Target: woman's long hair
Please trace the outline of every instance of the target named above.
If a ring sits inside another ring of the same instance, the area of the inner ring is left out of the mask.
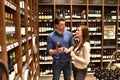
[[[87,42],[89,42],[89,32],[88,27],[84,25],[81,25],[77,28],[81,27],[82,31],[82,41],[79,40],[78,36],[75,35],[73,39],[76,47],[78,48],[75,50],[76,53],[82,49],[80,48],[82,48],[84,43]],[[81,43],[80,44],[80,42],[81,42]]]

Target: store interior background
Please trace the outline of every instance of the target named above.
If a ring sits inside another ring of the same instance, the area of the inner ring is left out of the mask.
[[[7,73],[3,75],[0,76],[3,80],[5,80],[5,76],[4,75],[8,76],[10,80],[16,80],[20,79],[27,80],[44,80],[51,79],[52,77],[52,68],[51,70],[52,62],[52,58],[46,51],[47,41],[47,37],[54,29],[54,20],[56,16],[64,16],[66,21],[66,30],[70,30],[74,37],[76,29],[80,25],[86,25],[89,27],[89,31],[91,48],[91,58],[90,63],[88,67],[88,72],[87,79],[91,80],[95,80],[94,73],[95,75],[95,70],[98,69],[102,70],[102,69],[107,67],[113,54],[113,52],[118,51],[119,51],[120,47],[120,0],[0,0],[0,21],[0,37],[1,35],[0,42],[0,64],[4,64],[7,71]],[[112,61],[113,65],[115,63],[119,63],[120,61],[119,52],[117,52],[116,56]],[[63,74],[61,74],[61,79],[63,79]]]

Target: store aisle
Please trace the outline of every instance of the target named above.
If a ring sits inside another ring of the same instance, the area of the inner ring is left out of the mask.
[[[96,80],[93,74],[88,74],[86,78],[86,80]],[[43,76],[45,77],[40,77],[40,80],[52,80],[52,76]],[[60,80],[64,80],[62,76],[60,79]],[[73,76],[72,79],[73,80]]]

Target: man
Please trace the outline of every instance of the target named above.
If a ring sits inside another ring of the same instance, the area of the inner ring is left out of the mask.
[[[64,79],[65,80],[71,80],[71,68],[70,64],[71,66],[70,61],[70,53],[73,49],[74,48],[73,45],[74,44],[72,40],[72,36],[71,32],[70,32],[66,30],[65,29],[65,22],[64,18],[59,17],[55,19],[55,31],[54,31],[51,33],[49,35],[47,39],[47,50],[50,55],[52,55],[53,59],[53,63],[52,67],[53,73],[53,80],[58,80],[60,79],[60,75],[61,71],[63,71]]]

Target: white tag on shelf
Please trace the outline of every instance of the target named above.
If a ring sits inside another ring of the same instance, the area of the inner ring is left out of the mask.
[[[32,40],[33,46],[33,50],[36,55],[37,52],[37,48],[35,42],[36,37],[33,37]]]

